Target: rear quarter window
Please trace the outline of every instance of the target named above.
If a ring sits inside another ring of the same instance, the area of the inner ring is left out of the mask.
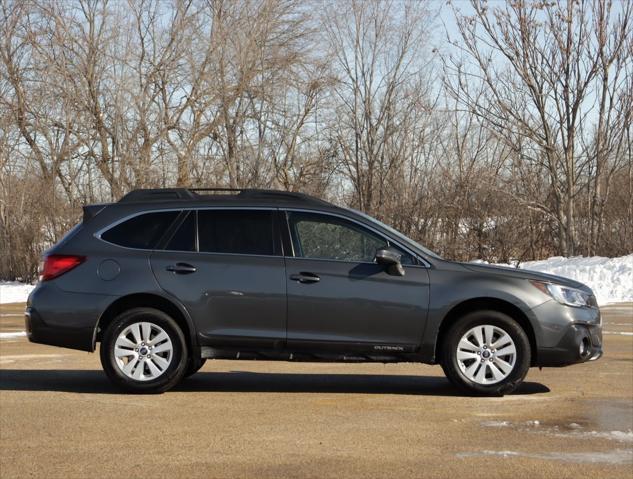
[[[178,210],[177,211],[162,212],[148,213],[139,215],[116,225],[101,234],[101,238],[106,241],[123,247],[139,249],[153,249],[179,214]]]

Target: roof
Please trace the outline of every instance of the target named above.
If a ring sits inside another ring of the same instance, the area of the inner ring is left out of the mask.
[[[119,200],[118,204],[149,203],[153,204],[160,203],[180,204],[187,203],[197,204],[230,203],[252,205],[278,203],[309,206],[334,207],[332,204],[318,198],[302,193],[277,190],[257,189],[202,188],[165,188],[161,189],[136,189],[126,194]]]

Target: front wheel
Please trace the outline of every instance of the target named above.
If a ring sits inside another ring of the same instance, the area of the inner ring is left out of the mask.
[[[175,321],[164,312],[151,308],[135,308],[121,314],[111,323],[105,332],[101,342],[100,355],[103,368],[110,380],[123,390],[136,393],[161,393],[171,388],[181,380],[187,369],[187,349],[183,333]]]
[[[452,326],[446,335],[442,347],[441,364],[448,379],[455,385],[468,392],[483,395],[498,396],[512,392],[521,384],[529,369],[531,358],[529,339],[519,324],[506,314],[495,311],[476,311],[461,318]]]

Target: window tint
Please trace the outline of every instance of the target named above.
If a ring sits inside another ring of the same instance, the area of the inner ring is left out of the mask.
[[[109,229],[101,235],[104,240],[118,245],[130,248],[149,249],[153,249],[161,237],[180,213],[176,211],[160,212],[143,214],[132,218]]]
[[[342,220],[332,217],[306,213],[291,213],[290,221],[296,255],[307,258],[327,259],[358,262],[370,262],[374,260],[376,250],[387,245],[383,239]]]
[[[290,224],[296,256],[307,258],[326,259],[355,262],[373,262],[378,249],[389,246],[388,242],[384,239],[363,228],[345,220],[323,215],[307,213],[290,213]],[[397,248],[402,253],[401,262],[405,264],[413,264],[411,257]]]
[[[195,212],[189,212],[187,217],[181,224],[164,249],[174,251],[196,251],[195,238],[195,229],[196,225],[195,220]]]
[[[220,210],[199,210],[198,215],[199,252],[270,255],[274,255],[272,211]]]

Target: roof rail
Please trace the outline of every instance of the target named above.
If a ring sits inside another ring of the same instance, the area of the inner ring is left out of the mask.
[[[162,189],[140,189],[134,190],[128,193],[119,200],[120,203],[136,202],[186,200],[204,199],[206,193],[216,193],[220,194],[233,193],[235,198],[272,199],[282,199],[324,204],[330,204],[320,199],[301,193],[276,190],[245,188],[166,188]]]
[[[305,200],[310,199],[321,201],[318,199],[302,193],[279,190],[251,188],[188,188],[189,191],[199,195],[206,193],[235,193],[241,197],[246,197],[269,198],[273,197],[282,198],[301,199]]]
[[[217,188],[186,188],[191,192],[198,195],[202,194],[215,193],[223,194],[224,193],[234,193],[238,194],[246,190],[245,189],[235,188],[228,188],[221,187]]]
[[[318,198],[299,192],[292,192],[280,190],[254,189],[243,189],[239,194],[239,196],[252,198],[289,199],[304,201],[309,201],[322,203],[326,203],[326,202]]]
[[[187,199],[192,199],[197,196],[186,188],[166,188],[164,189],[138,189],[131,191],[122,197],[118,203],[155,201],[163,201]]]

